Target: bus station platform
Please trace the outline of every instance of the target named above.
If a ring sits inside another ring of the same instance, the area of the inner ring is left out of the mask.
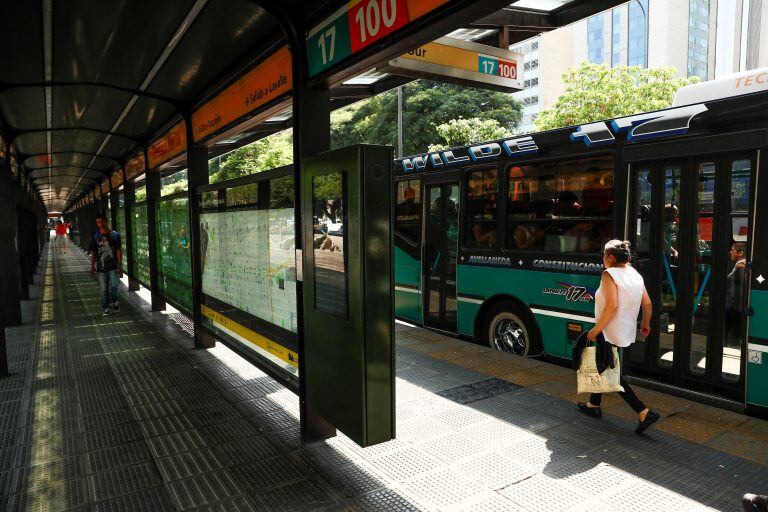
[[[768,489],[768,422],[642,389],[639,395],[664,417],[643,436],[636,435],[630,409],[617,398],[605,396],[603,420],[588,419],[575,411],[575,379],[571,371],[546,362],[512,357],[428,331],[397,324],[397,440],[363,449],[342,435],[323,442],[300,443],[298,397],[221,344],[210,350],[194,350],[188,319],[179,313],[152,313],[141,293],[130,293],[122,286],[120,311],[104,318],[99,308],[98,287],[83,253],[72,244],[66,253],[55,253],[48,243],[31,289],[32,299],[23,302],[24,325],[7,329],[11,376],[0,381],[0,511],[120,510],[359,511],[496,511],[741,510],[740,497],[747,492],[765,493]]]

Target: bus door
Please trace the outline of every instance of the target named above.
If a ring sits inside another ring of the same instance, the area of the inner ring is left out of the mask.
[[[671,384],[707,391],[736,399],[743,398],[746,343],[747,300],[749,289],[750,220],[752,185],[755,154],[732,154],[697,158],[633,164],[632,181],[633,189],[628,231],[636,252],[635,266],[643,276],[654,305],[651,337],[632,345],[627,363],[630,367],[661,376]]]
[[[423,268],[423,301],[424,321],[426,325],[455,332],[457,328],[457,306],[456,289],[459,206],[459,184],[457,180],[448,182],[427,182],[424,186],[424,239],[422,260]]]

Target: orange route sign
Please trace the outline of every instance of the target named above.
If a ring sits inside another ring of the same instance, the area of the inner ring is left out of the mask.
[[[292,87],[292,72],[291,55],[289,49],[285,46],[277,51],[215,97],[206,103],[192,115],[194,142],[199,141],[214,133],[225,126],[275,99],[291,91]]]
[[[130,179],[144,172],[145,166],[144,155],[140,153],[140,155],[132,159],[126,163],[125,168],[125,174],[127,179]]]
[[[148,149],[149,168],[154,169],[163,163],[171,159],[186,150],[186,127],[184,121],[182,120],[171,128],[160,137],[153,142]]]

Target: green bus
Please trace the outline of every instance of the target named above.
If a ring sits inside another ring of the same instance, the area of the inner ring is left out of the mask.
[[[768,194],[764,152],[768,147],[768,90],[690,102],[685,98],[713,95],[713,90],[683,89],[669,109],[402,158],[395,161],[395,297],[397,318],[518,355],[570,359],[574,340],[594,323],[594,296],[602,270],[601,248],[612,237],[631,241],[635,253],[633,263],[643,276],[654,306],[651,336],[632,345],[626,354],[625,371],[634,378],[673,392],[702,395],[729,408],[768,412],[768,245],[768,221],[756,215],[755,205]]]

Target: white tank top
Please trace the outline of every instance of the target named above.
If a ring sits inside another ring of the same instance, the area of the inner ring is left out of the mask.
[[[618,310],[613,318],[603,331],[604,338],[612,344],[619,347],[628,347],[636,340],[637,322],[644,292],[644,279],[632,266],[627,265],[623,267],[612,267],[604,270],[611,275],[618,289]],[[595,318],[598,322],[605,307],[605,297],[601,286],[595,294]]]

